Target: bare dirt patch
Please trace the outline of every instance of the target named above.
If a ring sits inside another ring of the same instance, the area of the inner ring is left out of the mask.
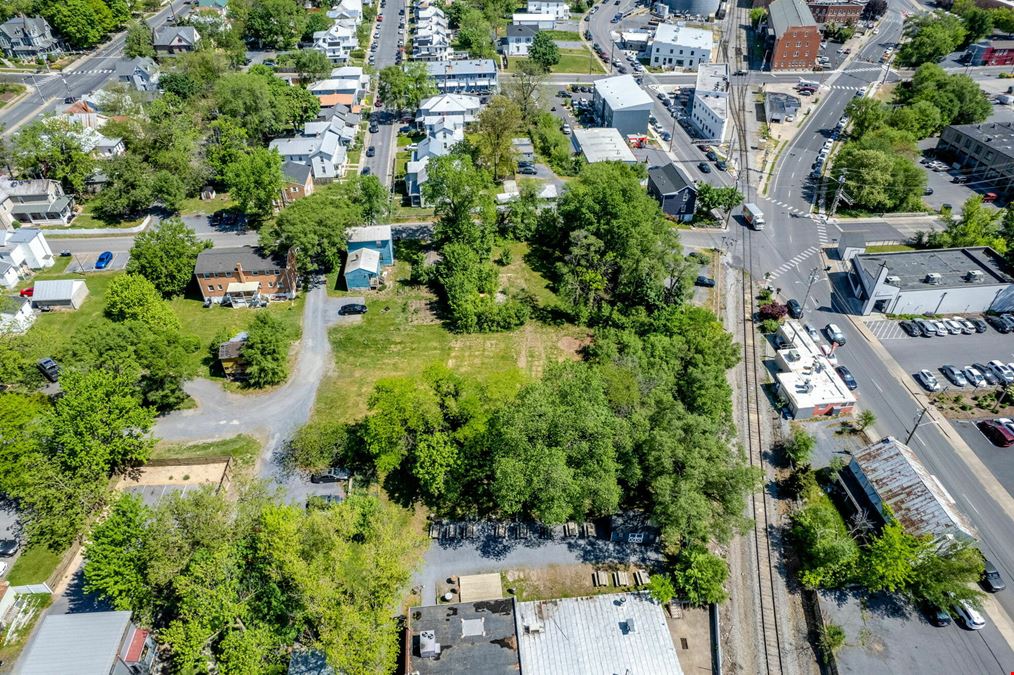
[[[183,485],[218,484],[222,479],[226,469],[227,461],[211,463],[170,465],[166,466],[151,466],[143,467],[136,478],[124,477],[118,486],[119,489],[138,486],[163,485]]]
[[[593,583],[593,573],[597,571],[628,571],[633,585],[633,571],[640,569],[636,565],[613,563],[597,565],[582,564],[550,565],[538,568],[513,569],[505,572],[503,584],[506,594],[511,594],[510,589],[514,589],[514,595],[521,601],[585,596],[639,590],[634,585],[624,587],[608,586],[596,587]]]
[[[436,312],[436,300],[413,300],[408,303],[408,323],[414,325],[428,325],[441,323]]]
[[[556,344],[566,358],[577,361],[581,359],[580,351],[591,344],[592,340],[591,336],[577,338],[570,336],[564,336]]]

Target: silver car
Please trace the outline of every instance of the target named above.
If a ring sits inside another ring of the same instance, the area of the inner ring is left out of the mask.
[[[986,386],[986,381],[982,374],[973,366],[967,366],[962,370],[969,384],[976,387]]]

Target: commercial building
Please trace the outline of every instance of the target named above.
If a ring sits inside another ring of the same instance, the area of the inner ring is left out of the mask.
[[[648,126],[648,118],[653,105],[653,100],[637,83],[631,74],[595,80],[592,106],[593,114],[598,126],[615,128],[622,135],[646,135]]]
[[[781,326],[777,334],[784,347],[776,351],[776,364],[779,371],[775,376],[779,391],[787,402],[794,418],[801,419],[827,415],[852,414],[856,401],[855,397],[835,371],[832,364],[833,350],[830,346],[816,343],[797,321],[788,321]]]
[[[775,123],[790,122],[794,120],[800,109],[801,105],[800,99],[792,95],[776,92],[766,92],[764,100],[765,119],[769,123]]]
[[[728,106],[729,78],[728,64],[702,64],[698,70],[691,108],[691,121],[702,138],[718,143],[724,142],[727,132],[729,110]]]
[[[648,172],[648,193],[658,201],[664,213],[681,221],[687,222],[692,220],[696,208],[697,188],[691,179],[674,162],[666,165],[650,168]]]
[[[865,315],[875,312],[894,314],[931,314],[976,313],[989,310],[1010,311],[1014,306],[1014,275],[1002,256],[989,247],[935,249],[876,254],[858,254],[851,258],[848,279],[850,287],[858,303],[859,313]]]
[[[942,132],[936,148],[937,156],[957,165],[960,170],[973,176],[976,186],[982,190],[992,191],[1005,198],[1014,197],[1014,125],[1010,122],[989,123],[947,126]]]
[[[19,16],[10,19],[0,25],[0,49],[5,55],[15,58],[33,59],[40,56],[60,52],[58,40],[53,36],[49,23],[41,16],[27,17]]]
[[[60,673],[79,675],[146,675],[155,669],[158,648],[148,632],[133,625],[130,611],[106,611],[68,614],[47,613],[22,657],[17,671],[23,675],[52,675]]]
[[[290,249],[284,259],[265,255],[252,246],[237,247],[208,249],[199,254],[195,266],[194,277],[204,299],[216,303],[243,305],[255,303],[268,299],[292,299],[297,293],[297,278],[295,252]]]
[[[574,150],[583,155],[588,163],[593,163],[609,161],[618,161],[633,165],[637,160],[619,131],[613,128],[589,128],[587,129],[575,129],[571,137]]]
[[[973,66],[1005,66],[1014,65],[1014,40],[984,40],[971,45],[966,50],[964,58],[967,64]]]
[[[486,675],[517,675],[520,669],[518,639],[515,616],[515,604],[513,599],[499,599],[411,608],[408,613],[403,652],[403,672],[424,675],[479,673]]]
[[[866,5],[866,1],[846,0],[808,0],[807,5],[815,21],[819,24],[835,23],[841,25],[853,25],[859,21]]]
[[[976,540],[976,530],[958,509],[954,500],[935,476],[931,474],[908,446],[892,437],[886,437],[854,453],[850,462],[839,476],[842,485],[859,513],[866,515],[875,526],[885,523],[885,512],[887,508],[907,533],[917,536],[929,536],[936,540],[958,539],[963,540]]]
[[[473,59],[465,60],[426,63],[429,74],[438,90],[442,93],[452,93],[459,92],[485,94],[494,92],[498,86],[498,78],[495,62],[491,59]]]
[[[812,70],[819,53],[821,38],[816,22],[810,10],[802,0],[773,0],[768,8],[768,29],[771,46],[770,66],[771,70]]]
[[[714,45],[713,31],[668,23],[663,23],[658,25],[649,48],[650,56],[650,65],[663,68],[695,68],[704,63],[709,63]]]

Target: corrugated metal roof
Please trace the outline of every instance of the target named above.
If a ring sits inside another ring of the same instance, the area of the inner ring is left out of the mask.
[[[84,282],[80,280],[68,279],[62,280],[44,280],[35,282],[32,298],[33,302],[38,303],[46,301],[61,300],[66,300],[72,298],[74,294],[79,287],[84,286]]]
[[[131,613],[127,611],[99,612],[45,616],[33,642],[22,660],[19,672],[25,675],[51,675],[59,673],[72,673],[76,675],[108,675],[111,671],[130,622]]]
[[[893,437],[887,437],[854,453],[851,467],[857,466],[875,491],[881,502],[890,507],[894,516],[908,532],[918,535],[928,534],[936,537],[962,533],[973,538],[977,537],[975,529],[958,509],[953,499],[934,476],[932,476],[910,448]]]
[[[770,24],[776,35],[780,37],[789,28],[795,26],[816,26],[816,22],[808,6],[801,0],[774,0],[769,7]]]
[[[521,672],[543,675],[585,675],[592,673],[651,675],[682,675],[682,669],[660,605],[646,593],[623,593],[546,601],[520,602],[517,606],[517,628],[521,660]]]

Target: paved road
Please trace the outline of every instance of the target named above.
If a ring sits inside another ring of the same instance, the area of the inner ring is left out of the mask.
[[[376,152],[375,157],[366,158],[364,149],[363,161],[373,174],[379,177],[385,186],[392,187],[394,162],[396,147],[397,130],[400,124],[395,111],[384,109],[373,113],[372,119],[379,122],[379,131],[375,134],[367,133],[365,147],[373,146]],[[387,0],[386,7],[382,10],[385,21],[379,22],[380,34],[376,41],[378,46],[376,54],[376,68],[378,72],[384,68],[395,64],[396,57],[402,45],[398,30],[399,19],[404,17],[407,25],[407,15],[402,17],[397,13],[405,7],[405,0]]]
[[[285,442],[308,420],[315,401],[320,381],[332,366],[331,348],[327,333],[328,327],[340,321],[355,321],[358,317],[346,318],[338,316],[337,311],[341,305],[351,302],[363,302],[363,298],[330,298],[322,286],[307,292],[299,350],[295,366],[285,384],[266,393],[249,395],[226,392],[218,383],[202,378],[186,382],[185,389],[199,405],[196,409],[175,412],[158,420],[153,431],[155,437],[172,442],[192,442],[225,438],[244,433],[268,439],[259,462],[260,475],[282,487],[287,498],[294,503],[304,502],[310,488],[304,477],[293,473],[281,464],[280,454]]]
[[[95,91],[100,88],[111,78],[115,63],[121,57],[126,35],[122,32],[115,35],[84,59],[77,62],[63,74],[55,72],[31,76],[8,74],[0,78],[19,81],[34,86],[37,90],[17,104],[0,110],[0,125],[4,130],[4,135],[12,133],[18,128],[40,114],[53,111],[62,104],[66,96],[81,96]],[[183,0],[173,0],[173,2],[147,20],[148,25],[155,28],[163,25],[174,11],[177,15],[184,15],[190,10]]]

